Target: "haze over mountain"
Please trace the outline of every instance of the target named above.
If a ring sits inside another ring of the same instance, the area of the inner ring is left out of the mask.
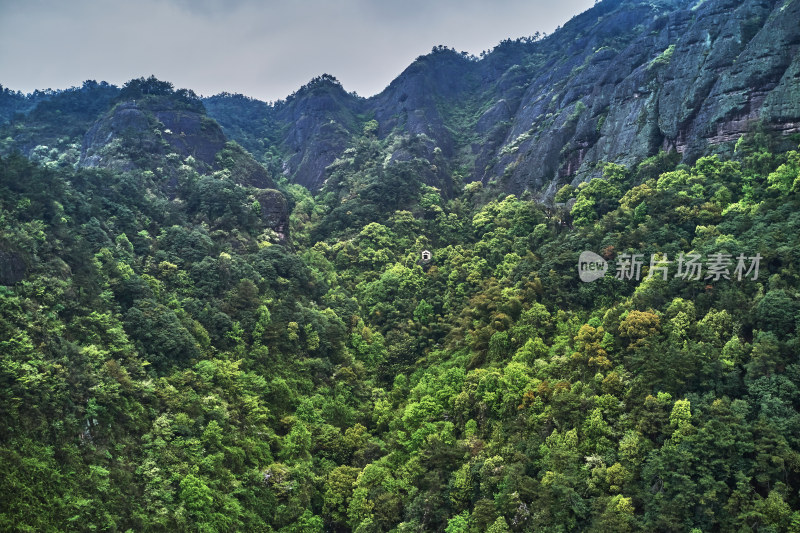
[[[80,0],[66,4],[57,0],[38,0],[34,2],[0,2],[0,70],[3,84],[26,92],[51,87],[55,89],[78,85],[87,79],[102,79],[120,85],[131,78],[152,74],[204,95],[234,90],[264,100],[280,100],[313,77],[327,71],[337,76],[348,90],[368,97],[380,91],[415,58],[440,43],[477,54],[506,38],[530,35],[538,31],[550,33],[572,16],[591,7],[595,0],[499,0],[493,3],[477,0],[410,0],[400,3],[377,0],[305,0],[296,3],[267,0],[141,0],[135,5],[123,0]]]

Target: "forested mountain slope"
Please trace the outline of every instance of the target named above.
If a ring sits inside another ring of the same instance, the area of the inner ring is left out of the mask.
[[[411,209],[380,213],[381,206],[356,194],[346,202],[352,212],[371,212],[378,221],[350,228],[335,225],[338,199],[332,192],[315,198],[293,185],[292,250],[270,230],[244,189],[187,168],[175,191],[162,190],[154,176],[134,171],[38,166],[17,155],[0,159],[0,284],[1,525],[4,530],[373,531],[792,531],[797,528],[800,479],[800,367],[798,359],[800,160],[797,152],[772,153],[766,136],[743,137],[733,161],[702,157],[694,167],[677,166],[664,154],[631,169],[612,165],[586,187],[558,191],[574,198],[574,223],[533,201],[490,196],[474,185],[449,202],[424,187],[401,198]],[[577,258],[582,250],[596,250],[618,267],[627,253],[676,261],[680,253],[698,253],[704,264],[700,279],[678,277],[675,262],[667,275],[650,277],[647,259],[638,279],[577,280]],[[367,135],[337,172],[358,192],[377,186],[355,163],[379,141]],[[734,257],[761,258],[757,275],[736,276]],[[731,258],[725,276],[707,277],[708,263],[718,252]],[[435,260],[423,268],[418,259],[421,248],[432,249]]]
[[[630,2],[605,0],[543,40],[507,41],[478,61],[442,48],[416,61],[381,94],[367,100],[348,93],[330,76],[321,76],[274,106],[232,94],[202,99],[154,78],[132,80],[120,88],[94,81],[64,92],[0,93],[0,524],[2,531],[551,532],[800,531],[800,167],[796,68],[799,1]],[[580,257],[587,250],[609,272],[592,282],[581,282]],[[525,188],[549,190],[548,202],[523,192]]]

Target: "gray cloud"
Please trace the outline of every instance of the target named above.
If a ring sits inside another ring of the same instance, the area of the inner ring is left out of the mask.
[[[537,31],[550,31],[593,4],[595,0],[502,0],[408,0],[401,2],[370,0],[298,0],[291,2],[244,0],[141,0],[135,3],[117,0],[0,0],[0,84],[23,91],[79,85],[86,78],[121,84],[131,78],[150,74],[207,95],[223,91],[238,92],[266,100],[283,98],[313,77],[326,72],[337,77],[347,89],[368,97],[380,91],[415,58],[440,44],[477,54],[504,39],[531,35]]]

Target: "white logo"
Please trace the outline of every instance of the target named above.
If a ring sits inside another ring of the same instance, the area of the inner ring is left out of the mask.
[[[604,258],[593,252],[589,251],[584,251],[579,255],[578,272],[581,281],[586,282],[591,282],[604,277],[608,270],[608,263]]]

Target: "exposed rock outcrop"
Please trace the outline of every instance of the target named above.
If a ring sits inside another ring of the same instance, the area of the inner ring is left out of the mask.
[[[21,254],[13,251],[0,248],[0,285],[12,285],[24,279],[27,271],[27,266]]]
[[[290,125],[282,145],[288,154],[283,171],[295,182],[314,190],[321,186],[326,176],[325,169],[344,151],[353,136],[361,131],[361,123],[356,116],[361,110],[362,101],[354,95],[346,93],[340,84],[333,77],[323,76],[314,80],[289,97],[276,113],[279,120]]]
[[[281,240],[288,240],[289,234],[289,214],[287,201],[283,194],[276,190],[272,189],[264,189],[257,191],[254,195],[261,207],[261,216],[263,221],[272,229],[276,232]]]
[[[441,47],[415,61],[380,94],[365,100],[345,93],[339,84],[323,79],[301,89],[273,113],[283,132],[276,144],[286,153],[285,172],[291,179],[312,189],[320,188],[325,178],[325,167],[335,160],[361,131],[358,120],[376,119],[379,137],[420,136],[429,147],[426,157],[432,161],[437,147],[451,167],[469,168],[467,179],[498,182],[506,191],[518,193],[528,189],[551,195],[557,183],[578,182],[598,174],[601,163],[611,161],[630,165],[663,149],[679,151],[687,163],[708,152],[729,150],[741,135],[756,128],[782,135],[798,132],[800,121],[800,0],[603,0],[544,39],[505,41],[479,60]],[[242,120],[236,120],[239,133],[247,129]]]
[[[144,105],[133,100],[119,103],[97,121],[85,134],[81,154],[80,165],[87,167],[103,167],[127,170],[136,167],[134,159],[138,152],[154,158],[173,151],[183,157],[191,156],[205,164],[212,165],[216,155],[228,141],[217,123],[197,111],[179,109],[169,106],[169,100],[165,98],[159,105]]]

